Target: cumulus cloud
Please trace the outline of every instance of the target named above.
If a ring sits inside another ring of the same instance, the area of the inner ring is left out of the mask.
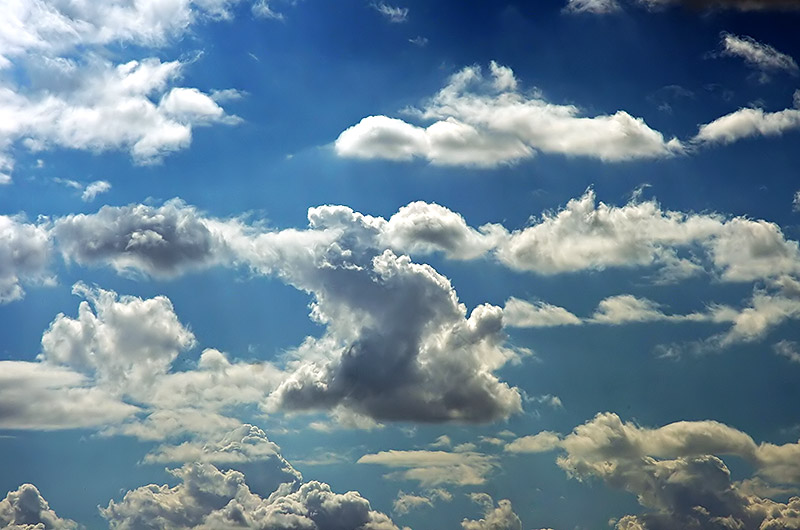
[[[790,131],[800,128],[800,108],[789,108],[773,112],[768,112],[758,108],[742,108],[734,112],[723,116],[709,123],[701,125],[697,134],[693,140],[696,144],[710,143],[729,144],[746,138],[760,136],[778,136]]]
[[[782,53],[771,46],[757,41],[749,36],[737,36],[723,31],[721,38],[722,55],[742,58],[747,65],[764,73],[782,70],[797,76],[798,70],[798,65],[792,57]]]
[[[43,76],[56,86],[33,87],[23,93],[8,87],[0,87],[0,119],[4,123],[0,135],[0,149],[7,150],[20,141],[31,150],[42,150],[53,146],[94,151],[127,150],[138,164],[158,162],[165,154],[188,147],[191,141],[193,127],[213,123],[235,123],[238,119],[227,114],[210,96],[195,89],[172,86],[186,64],[179,61],[163,62],[155,57],[115,65],[103,59],[93,58],[89,64],[80,64],[68,59],[42,62]]]
[[[363,456],[356,462],[362,464],[374,464],[401,470],[387,474],[386,477],[397,480],[406,480],[417,481],[423,486],[431,487],[447,484],[452,484],[461,486],[482,484],[486,482],[488,476],[497,466],[495,457],[472,451],[456,452],[417,450],[404,451],[390,450]]]
[[[579,480],[598,479],[612,487],[626,490],[636,495],[640,504],[648,509],[644,514],[625,516],[613,522],[618,530],[664,530],[672,528],[721,529],[739,528],[749,529],[798,528],[797,510],[800,499],[792,498],[785,504],[758,496],[773,493],[784,494],[786,489],[771,484],[800,483],[796,460],[800,452],[800,442],[778,445],[763,442],[758,444],[746,433],[715,421],[681,421],[657,428],[648,428],[624,422],[614,413],[601,413],[564,437],[548,432],[520,438],[508,445],[506,450],[516,452],[538,452],[557,448],[564,452],[556,461],[570,476]],[[746,460],[756,472],[756,478],[734,483],[728,469],[718,455],[732,455]]]
[[[800,254],[797,241],[787,240],[778,226],[769,222],[738,217],[729,219],[717,214],[698,214],[664,210],[654,201],[632,201],[620,207],[597,203],[594,191],[588,190],[582,197],[570,200],[561,211],[544,214],[527,228],[511,232],[499,225],[485,225],[481,230],[497,239],[495,254],[501,262],[515,269],[550,274],[584,270],[600,270],[611,267],[659,266],[670,272],[677,268],[695,271],[700,268],[697,261],[679,256],[678,250],[702,250],[710,262],[710,269],[726,281],[747,281],[797,273]]]
[[[492,498],[486,494],[478,494],[477,496],[473,496],[473,500],[484,505],[485,509],[484,517],[478,520],[472,520],[464,519],[461,524],[463,530],[522,530],[522,523],[518,516],[514,512],[510,501],[506,499],[500,500],[495,508]]]
[[[155,277],[171,277],[187,270],[202,268],[225,262],[225,247],[220,234],[194,209],[177,200],[172,200],[157,208],[144,205],[131,205],[123,207],[104,206],[95,214],[68,215],[57,220],[52,230],[64,258],[68,262],[74,261],[82,265],[107,264],[119,272],[133,271],[142,272]]]
[[[7,530],[76,530],[80,527],[72,520],[60,518],[50,507],[48,503],[42,496],[37,488],[31,484],[23,484],[17,490],[9,492],[4,499],[0,501],[0,526]]]
[[[98,384],[109,384],[130,395],[148,391],[159,376],[165,375],[177,355],[195,344],[194,335],[180,323],[168,298],[160,296],[146,300],[130,296],[118,297],[117,293],[77,283],[72,292],[87,299],[80,304],[76,320],[61,313],[56,317],[42,337],[42,358],[47,361],[69,366],[94,376]]]
[[[94,386],[89,378],[82,374],[67,368],[38,362],[14,361],[0,361],[0,429],[52,430],[97,427],[112,423],[117,423],[137,413],[140,409],[122,401],[112,393]]]
[[[430,125],[423,127],[398,119],[380,115],[367,117],[341,133],[334,144],[335,152],[342,157],[404,161],[421,158],[439,165],[457,165],[487,167],[513,163],[534,156],[538,151],[573,156],[586,156],[608,161],[664,157],[683,152],[683,147],[677,139],[665,140],[662,134],[652,129],[640,118],[636,118],[621,110],[613,114],[585,117],[577,106],[552,104],[539,95],[529,96],[517,90],[517,82],[510,68],[491,62],[490,79],[485,78],[478,66],[466,67],[451,77],[447,85],[428,101],[422,109],[412,109],[408,112],[421,120],[432,121]]]
[[[12,216],[0,215],[0,304],[11,302],[22,298],[25,292],[22,286],[24,282],[40,283],[47,280],[48,276],[47,271],[52,252],[52,241],[46,225],[27,223],[22,216]]]
[[[207,463],[195,463],[170,471],[181,482],[173,487],[152,484],[127,492],[120,502],[111,501],[101,512],[112,530],[130,530],[142,528],[175,528],[192,529],[229,528],[259,528],[282,529],[312,528],[322,530],[398,530],[387,516],[371,509],[370,503],[354,490],[343,494],[334,493],[327,484],[313,481],[302,484],[283,485],[268,496],[261,496],[251,491],[243,473],[234,470],[222,471]]]

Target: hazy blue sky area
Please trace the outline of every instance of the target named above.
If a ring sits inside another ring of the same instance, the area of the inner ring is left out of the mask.
[[[461,530],[775,530],[800,529],[800,51],[800,2],[793,0],[338,1],[304,0],[0,0],[0,528],[19,530],[82,529]]]

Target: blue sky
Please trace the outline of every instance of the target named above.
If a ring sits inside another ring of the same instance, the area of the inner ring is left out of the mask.
[[[800,389],[800,177],[799,3],[792,0],[567,0],[532,2],[323,2],[316,0],[115,0],[93,4],[58,0],[0,1],[0,528],[27,529],[522,529],[800,528]]]

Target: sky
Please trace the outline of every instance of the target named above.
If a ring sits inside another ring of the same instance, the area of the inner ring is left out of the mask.
[[[524,530],[800,529],[800,143],[800,2],[793,0],[318,1],[314,0],[0,0],[0,528],[19,530],[115,529]]]

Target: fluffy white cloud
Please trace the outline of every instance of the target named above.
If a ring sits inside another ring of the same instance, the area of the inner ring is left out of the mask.
[[[356,462],[362,464],[374,464],[402,470],[386,474],[387,478],[402,480],[411,480],[419,482],[422,486],[436,486],[445,484],[466,485],[479,485],[485,483],[488,476],[497,466],[495,457],[472,451],[456,452],[417,450],[404,451],[390,450],[363,456]]]
[[[87,64],[80,64],[68,59],[41,61],[43,86],[20,92],[11,87],[0,87],[0,149],[6,150],[19,141],[31,149],[39,150],[54,146],[96,151],[119,149],[127,150],[137,163],[156,163],[167,153],[187,147],[191,141],[192,127],[216,122],[235,123],[237,118],[226,115],[222,108],[207,95],[195,89],[171,87],[185,65],[179,61],[163,62],[156,57],[114,65],[104,59],[94,58]]]
[[[742,108],[734,112],[721,117],[709,123],[701,125],[698,132],[693,141],[697,143],[716,143],[729,144],[745,138],[757,136],[776,136],[800,127],[800,108],[789,108],[773,112],[767,112],[759,108]]]
[[[27,223],[21,216],[12,216],[0,215],[0,304],[20,299],[24,296],[23,282],[34,282],[39,283],[47,279],[47,267],[51,257],[52,249],[51,239],[46,226]]]
[[[548,102],[540,95],[529,96],[517,90],[517,82],[510,68],[491,62],[490,67],[491,79],[485,79],[478,66],[467,67],[452,76],[448,83],[421,109],[408,111],[422,120],[434,121],[431,125],[423,127],[385,116],[370,116],[341,133],[333,145],[338,156],[370,159],[407,160],[422,158],[435,164],[491,167],[532,157],[538,151],[596,158],[606,161],[664,157],[683,152],[683,147],[677,139],[665,140],[662,134],[652,129],[640,118],[636,118],[624,111],[592,117],[582,117],[580,109],[571,105],[560,105]]]
[[[503,319],[504,325],[512,327],[548,327],[564,325],[578,325],[582,323],[581,319],[562,307],[555,306],[541,301],[532,303],[512,297],[506,301],[503,312]]]
[[[164,375],[180,352],[194,346],[194,335],[180,323],[168,298],[161,296],[146,300],[129,296],[118,297],[116,293],[78,283],[73,288],[73,293],[87,298],[80,304],[76,320],[61,313],[56,317],[42,337],[42,358],[48,361],[66,365],[93,375],[99,384],[109,384],[130,395],[146,394],[159,376]]]
[[[589,189],[582,197],[570,200],[565,208],[555,213],[546,213],[529,227],[511,232],[499,225],[486,225],[480,230],[495,237],[498,242],[494,253],[500,261],[515,269],[547,274],[613,267],[660,266],[670,271],[676,267],[697,270],[697,263],[677,255],[678,250],[700,248],[710,261],[711,270],[727,281],[749,281],[799,272],[800,252],[797,241],[787,240],[778,226],[769,222],[738,217],[728,219],[716,214],[696,214],[665,210],[655,201],[633,201],[620,207],[597,203],[594,192]]]
[[[23,484],[17,490],[9,492],[4,499],[0,501],[0,526],[6,530],[78,530],[78,525],[73,521],[61,518],[54,512],[35,486],[31,484]]]
[[[353,491],[342,494],[333,493],[327,484],[312,481],[301,485],[283,485],[266,498],[253,493],[245,480],[245,475],[237,471],[221,471],[210,464],[189,464],[171,472],[181,481],[176,487],[149,485],[128,492],[120,502],[111,501],[100,513],[108,520],[111,530],[131,530],[143,528],[157,528],[204,529],[221,528],[351,530],[398,530],[386,515],[372,510],[368,501]]]
[[[798,71],[798,65],[791,56],[782,53],[770,46],[747,36],[739,36],[723,32],[721,42],[722,54],[741,58],[750,66],[764,72],[779,70],[783,70],[796,75]]]
[[[84,375],[66,368],[39,362],[11,361],[0,361],[0,429],[50,430],[97,427],[121,421],[139,412],[138,408],[122,401],[112,393],[94,386],[91,380]]]

